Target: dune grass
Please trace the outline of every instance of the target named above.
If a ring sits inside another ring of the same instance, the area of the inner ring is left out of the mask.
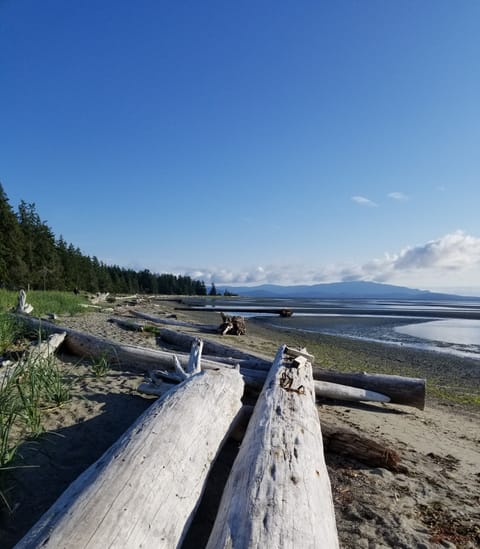
[[[76,295],[70,292],[50,291],[31,291],[27,293],[27,302],[33,306],[33,310],[32,314],[35,316],[41,316],[48,313],[65,314],[73,315],[81,313],[85,311],[83,305],[87,303],[86,297],[80,295]],[[0,289],[0,311],[9,311],[17,304],[18,296],[18,292],[11,291]]]
[[[53,355],[45,358],[33,355],[27,354],[22,357],[20,353],[13,352],[11,364],[0,368],[0,508],[5,505],[8,509],[8,501],[5,488],[6,478],[8,471],[19,466],[16,462],[17,448],[22,442],[36,437],[44,431],[43,420],[46,410],[59,406],[71,398],[71,384],[66,381],[66,377],[59,367]],[[13,316],[3,313],[0,317],[0,334],[2,334],[2,346],[3,352],[8,352],[11,346],[16,343],[16,339],[21,333],[21,325],[12,321]]]

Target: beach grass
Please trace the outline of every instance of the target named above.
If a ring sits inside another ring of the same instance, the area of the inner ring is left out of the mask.
[[[33,315],[40,316],[49,313],[73,315],[81,313],[85,311],[86,298],[80,295],[76,295],[70,292],[52,291],[31,291],[27,293],[27,302],[33,306]],[[8,311],[12,309],[16,306],[18,298],[18,292],[10,291],[4,289],[0,289],[0,311]]]
[[[4,366],[1,370],[0,393],[0,506],[4,505],[8,507],[8,499],[6,491],[3,487],[5,483],[5,477],[10,470],[19,466],[16,459],[18,446],[25,441],[37,437],[44,432],[43,420],[46,410],[59,406],[71,398],[71,385],[59,367],[54,356],[43,358],[34,355],[22,358],[8,367]]]

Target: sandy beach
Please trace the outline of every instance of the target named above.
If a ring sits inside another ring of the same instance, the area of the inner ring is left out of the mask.
[[[261,322],[248,321],[246,336],[224,336],[208,334],[210,338],[271,357],[281,343],[306,346],[315,357],[315,365],[347,371],[383,372],[426,378],[429,389],[425,411],[392,404],[351,404],[329,401],[318,403],[320,421],[350,429],[381,442],[400,453],[403,472],[393,472],[383,468],[372,468],[353,458],[326,451],[326,459],[332,485],[340,544],[344,548],[479,547],[480,542],[480,406],[472,402],[480,396],[480,364],[472,360],[329,336],[303,335],[294,332],[273,330]],[[7,493],[13,511],[3,510],[0,522],[0,549],[10,548],[18,541],[80,473],[103,454],[152,402],[152,398],[138,393],[136,389],[144,377],[142,373],[114,367],[103,377],[94,376],[90,360],[62,354],[57,358],[70,377],[74,397],[70,402],[48,411],[44,423],[46,434],[21,446],[19,465],[31,467],[12,471]],[[202,323],[220,324],[219,314],[174,310],[175,302],[149,300],[130,307],[112,304],[113,310],[57,319],[57,325],[73,328],[115,341],[159,349],[159,343],[151,332],[129,332],[108,321],[112,314],[129,317],[133,308],[159,316],[176,314],[179,319]],[[183,548],[201,548],[205,543],[214,518],[222,488],[240,443],[229,439],[216,463],[203,499]]]

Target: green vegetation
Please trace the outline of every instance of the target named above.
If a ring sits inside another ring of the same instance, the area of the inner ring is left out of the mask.
[[[110,364],[107,355],[103,355],[91,361],[90,369],[95,377],[103,377],[109,372],[110,368]]]
[[[52,230],[40,217],[33,203],[21,202],[16,212],[12,208],[0,183],[0,288],[19,289],[72,291],[78,289],[89,292],[134,293],[198,295],[207,295],[207,290],[203,281],[194,280],[187,276],[177,276],[170,274],[155,274],[146,269],[140,272],[115,266],[108,266],[94,257],[86,256],[75,246],[66,242],[62,237],[56,238]]]
[[[13,366],[2,368],[2,380],[0,384],[0,489],[4,482],[4,476],[5,472],[18,466],[15,461],[18,446],[25,440],[35,438],[44,431],[42,421],[46,410],[59,406],[71,398],[70,385],[66,381],[53,356],[45,358],[34,358],[29,355],[26,359],[22,359]],[[4,491],[0,490],[0,500],[8,506],[7,498]]]

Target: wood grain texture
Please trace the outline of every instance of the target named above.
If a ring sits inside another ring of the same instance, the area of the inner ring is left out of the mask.
[[[155,402],[123,436],[95,463],[84,472],[63,494],[52,507],[17,545],[17,549],[37,547],[54,549],[160,547],[171,549],[177,547],[185,533],[202,493],[205,481],[211,465],[241,405],[243,381],[237,370],[222,369],[217,371],[207,371],[194,376]]]
[[[278,352],[262,392],[258,400],[238,455],[225,488],[219,510],[207,547],[211,549],[232,548],[239,549],[338,548],[338,541],[330,483],[324,459],[321,430],[315,400],[311,366],[309,362],[302,368],[289,368],[282,346]],[[285,382],[286,377],[292,381]]]

